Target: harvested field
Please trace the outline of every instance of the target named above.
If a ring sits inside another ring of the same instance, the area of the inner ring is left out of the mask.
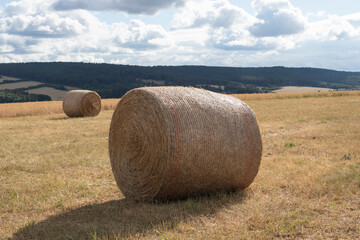
[[[331,97],[352,96],[360,96],[360,91],[333,91],[329,92],[317,92],[295,93],[271,93],[249,94],[233,94],[233,96],[237,97],[242,100],[260,100],[281,99],[285,99],[306,98],[318,98]]]
[[[297,93],[314,92],[326,92],[333,91],[333,89],[327,88],[309,87],[291,86],[285,86],[278,90],[273,91],[276,93]]]
[[[8,117],[27,116],[33,116],[47,114],[52,114],[63,113],[62,105],[62,101],[52,101],[48,102],[36,102],[14,103],[10,103],[0,104],[0,118]],[[102,99],[102,110],[106,110],[115,109],[119,99]]]
[[[17,78],[6,76],[0,76],[0,83],[2,83],[4,81],[17,81],[21,79]]]
[[[63,112],[61,108],[61,102],[52,101],[52,102],[27,103],[16,103],[0,104],[0,118],[5,117],[9,117],[37,115],[44,114],[59,113]],[[255,100],[285,99],[300,98],[319,98],[330,97],[353,96],[360,96],[360,91],[335,91],[333,92],[309,93],[278,93],[256,94],[236,94],[232,95],[244,101]],[[120,99],[102,99],[102,110],[113,110],[116,106]]]
[[[4,84],[0,84],[0,90],[9,89],[14,90],[12,89],[25,88],[41,85],[39,84],[43,84],[41,82],[33,81],[24,81],[22,82],[8,83]]]
[[[359,239],[360,233],[360,97],[360,95],[274,99],[253,99],[244,101],[254,110],[259,123],[264,146],[261,167],[252,185],[244,191],[233,193],[221,193],[178,201],[146,203],[132,201],[124,198],[117,187],[113,175],[108,154],[108,140],[110,121],[114,110],[104,110],[96,118],[69,119],[62,112],[32,116],[10,117],[1,118],[0,131],[2,135],[0,145],[0,237],[14,239],[203,239]]]
[[[50,96],[53,101],[62,101],[64,97],[67,92],[68,91],[62,90],[60,90],[49,87],[42,87],[40,88],[33,89],[26,91],[29,93],[38,94],[42,94]]]

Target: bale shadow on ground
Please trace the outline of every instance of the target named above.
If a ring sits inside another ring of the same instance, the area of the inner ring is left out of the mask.
[[[218,193],[217,194],[169,202],[147,203],[124,199],[110,201],[99,204],[87,205],[49,218],[41,222],[29,224],[16,232],[11,239],[17,240],[30,239],[114,239],[139,236],[155,229],[160,230],[176,229],[178,224],[192,217],[202,215],[207,216],[212,215],[222,209],[242,202],[246,196],[246,191],[240,191],[236,192]]]
[[[48,120],[54,121],[65,120],[71,119],[70,118],[66,116],[62,116],[60,117],[53,117]]]

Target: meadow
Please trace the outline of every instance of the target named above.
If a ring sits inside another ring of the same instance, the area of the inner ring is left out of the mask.
[[[237,192],[224,192],[208,196],[201,196],[172,202],[137,202],[124,198],[116,185],[111,169],[108,153],[108,132],[112,114],[119,99],[102,100],[103,110],[97,117],[70,119],[61,111],[61,102],[9,104],[0,104],[0,239],[285,239],[360,239],[360,92],[327,92],[306,94],[269,94],[235,95],[250,106],[256,114],[260,128],[264,147],[261,166],[255,181],[246,190]]]
[[[328,88],[312,87],[308,87],[290,86],[285,86],[281,88],[277,90],[276,90],[272,92],[279,93],[294,93],[311,92],[326,92],[333,91],[333,89]]]

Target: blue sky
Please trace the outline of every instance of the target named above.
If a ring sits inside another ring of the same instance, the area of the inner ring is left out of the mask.
[[[292,0],[120,0],[0,0],[0,62],[11,62],[78,61],[87,62],[148,65],[200,65],[249,67],[269,66],[314,67],[354,71],[360,71],[360,1],[350,0],[334,1]]]

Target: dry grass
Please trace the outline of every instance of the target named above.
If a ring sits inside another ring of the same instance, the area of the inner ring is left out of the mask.
[[[11,117],[24,116],[28,116],[44,114],[48,114],[59,113],[63,112],[62,107],[62,102],[58,101],[53,101],[49,102],[36,102],[14,103],[10,103],[0,104],[0,118]]]
[[[233,96],[237,97],[242,100],[261,100],[278,99],[299,98],[317,98],[330,97],[351,96],[360,96],[360,91],[332,91],[330,92],[313,92],[291,93],[271,93],[249,94],[234,94]]]
[[[62,105],[62,101],[53,101],[49,102],[34,102],[18,103],[14,103],[0,104],[0,118],[10,117],[25,116],[33,116],[45,114],[52,114],[63,113]],[[110,110],[114,109],[119,101],[119,99],[102,99],[102,110]]]
[[[327,88],[310,87],[292,86],[285,86],[278,90],[273,91],[273,92],[278,93],[296,93],[313,92],[326,92],[333,91],[333,89]]]
[[[31,116],[43,114],[59,113],[63,112],[61,104],[63,103],[59,101],[54,101],[50,102],[28,103],[20,103],[0,104],[0,118],[6,117],[27,116]],[[277,99],[300,98],[316,98],[329,97],[352,96],[360,96],[360,91],[334,91],[334,92],[300,93],[284,93],[250,94],[236,94],[232,95],[244,101],[251,100],[264,100]],[[116,106],[120,99],[102,99],[102,110],[114,110]]]
[[[341,97],[273,99],[246,100],[258,116],[264,144],[264,152],[261,168],[253,184],[244,192],[219,194],[166,203],[138,203],[124,199],[118,189],[112,174],[107,151],[108,132],[112,111],[102,111],[97,118],[69,119],[63,114],[54,114],[0,119],[0,131],[2,135],[0,143],[0,237],[18,239],[232,239],[359,239],[360,233],[360,110],[360,95],[341,96]]]

